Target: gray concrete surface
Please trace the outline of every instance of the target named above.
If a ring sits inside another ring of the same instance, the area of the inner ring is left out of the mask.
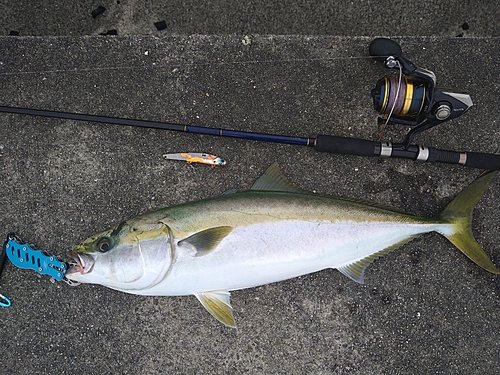
[[[377,127],[369,91],[387,71],[366,57],[368,44],[374,36],[397,36],[407,57],[417,65],[435,71],[440,85],[469,91],[475,104],[468,114],[419,136],[418,143],[449,149],[499,153],[498,106],[499,37],[498,1],[391,2],[359,1],[296,2],[292,1],[202,2],[77,1],[24,1],[0,3],[0,36],[17,30],[21,37],[0,37],[0,104],[164,121],[310,137],[320,133],[375,139]],[[127,295],[97,286],[84,285],[73,288],[8,264],[0,279],[0,292],[14,300],[10,309],[0,308],[0,374],[497,374],[500,363],[498,332],[500,325],[500,279],[481,270],[436,233],[421,237],[372,264],[367,272],[365,285],[359,285],[332,269],[284,282],[231,293],[238,330],[231,330],[216,322],[193,297],[164,298]],[[308,148],[108,125],[0,114],[0,227],[5,235],[13,231],[36,247],[67,260],[66,251],[76,243],[118,221],[157,208],[214,195],[233,188],[246,189],[274,161],[294,183],[313,191],[376,200],[427,217],[438,213],[450,199],[481,172],[460,167],[320,154]],[[474,233],[491,258],[500,265],[498,243],[500,182],[495,180],[474,213]],[[211,152],[227,158],[228,166],[220,169],[163,160],[162,154],[187,150]],[[385,133],[386,140],[399,140],[406,129],[392,127]],[[102,4],[107,10],[94,19],[90,12]],[[153,23],[165,20],[167,29],[158,31]],[[116,30],[119,37],[98,37],[109,30]]]
[[[308,1],[278,0],[220,1],[201,1],[195,0],[179,1],[94,0],[90,1],[21,0],[0,3],[0,35],[8,35],[13,29],[22,36],[33,35],[43,36],[80,35],[96,35],[115,29],[119,35],[226,34],[319,35],[368,36],[381,35],[432,36],[500,36],[500,30],[498,26],[499,4],[496,0],[476,1],[472,0],[410,1],[342,0]],[[91,12],[101,6],[107,10],[93,19]],[[159,32],[154,24],[164,19],[167,28]]]
[[[1,374],[228,374],[232,373],[363,374],[497,374],[500,363],[499,323],[500,319],[499,279],[479,269],[439,235],[428,234],[377,261],[368,270],[365,285],[358,285],[332,269],[284,282],[231,293],[238,330],[231,330],[216,322],[193,297],[166,298],[132,296],[97,286],[84,285],[73,288],[28,271],[6,266],[0,282],[0,292],[13,298],[13,306],[0,310]],[[243,36],[132,36],[124,37],[0,37],[0,100],[2,104],[304,136],[321,133],[374,139],[377,128],[369,90],[386,71],[371,60],[346,57],[365,56],[370,37]],[[375,200],[419,215],[434,216],[458,192],[481,172],[461,167],[321,154],[308,148],[108,125],[0,114],[0,226],[6,234],[12,231],[37,247],[66,260],[65,252],[73,245],[116,222],[156,208],[219,194],[231,188],[247,189],[269,164],[277,161],[290,180],[309,190]],[[499,38],[399,37],[405,55],[417,65],[434,70],[441,85],[468,90],[476,104],[468,114],[419,136],[419,143],[450,149],[490,152],[499,150],[498,107]],[[474,212],[474,233],[491,258],[500,265],[498,245],[500,182],[496,179]],[[224,156],[229,163],[224,169],[163,160],[162,153],[189,150],[209,152]],[[395,126],[386,131],[386,139],[397,139],[403,131]]]

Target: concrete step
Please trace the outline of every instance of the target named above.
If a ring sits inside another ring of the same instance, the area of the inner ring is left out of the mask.
[[[500,316],[497,280],[477,267],[438,235],[427,235],[376,261],[367,271],[365,285],[357,285],[339,273],[328,270],[294,280],[231,293],[239,331],[227,331],[198,305],[194,298],[137,297],[98,287],[84,286],[70,288],[7,265],[2,276],[0,292],[12,298],[13,306],[2,311],[2,372],[33,375],[43,368],[54,374],[82,369],[85,374],[122,373],[198,373],[219,372],[393,374],[431,372],[435,373],[492,374],[497,370],[500,347],[497,333]],[[319,36],[201,36],[43,37],[0,37],[0,105],[83,113],[303,137],[326,134],[377,140],[378,124],[370,93],[377,80],[390,72],[366,55],[371,38]],[[369,199],[422,216],[435,216],[449,200],[478,175],[481,171],[454,165],[317,153],[313,148],[121,126],[0,113],[0,227],[63,259],[69,247],[115,223],[146,211],[219,194],[232,188],[247,189],[270,164],[277,162],[287,177],[299,186],[322,193]],[[498,152],[499,38],[397,37],[405,56],[417,66],[434,71],[439,85],[467,91],[475,104],[466,114],[417,136],[416,143],[458,151]],[[490,257],[500,263],[497,249],[499,182],[495,181],[475,211],[474,232]],[[227,159],[227,166],[221,169],[163,159],[163,153],[185,151],[214,153]],[[390,125],[382,139],[396,142],[402,140],[409,128]]]

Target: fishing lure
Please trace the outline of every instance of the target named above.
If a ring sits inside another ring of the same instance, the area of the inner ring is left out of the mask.
[[[210,154],[204,153],[171,153],[163,155],[164,158],[171,160],[182,160],[191,163],[199,163],[206,164],[214,166],[222,166],[226,165],[226,161],[222,158],[218,156]]]

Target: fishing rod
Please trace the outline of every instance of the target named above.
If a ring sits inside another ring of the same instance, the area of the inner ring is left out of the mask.
[[[356,138],[327,135],[318,135],[314,137],[296,137],[281,135],[190,125],[65,112],[4,106],[0,106],[0,112],[111,124],[151,128],[190,133],[313,147],[316,151],[347,155],[408,159],[424,162],[438,162],[463,165],[469,167],[493,170],[500,170],[500,155],[474,152],[460,152],[440,149],[410,143],[420,133],[444,122],[458,117],[465,113],[473,104],[469,95],[460,91],[442,90],[436,89],[436,77],[433,72],[419,68],[403,57],[401,47],[394,41],[384,38],[377,38],[370,43],[369,53],[375,60],[383,62],[385,67],[399,72],[399,76],[385,76],[377,82],[376,87],[371,91],[374,107],[379,113],[379,122],[384,125],[398,124],[412,127],[402,143],[379,142]]]

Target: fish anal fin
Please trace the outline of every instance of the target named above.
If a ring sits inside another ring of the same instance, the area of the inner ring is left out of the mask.
[[[232,328],[236,328],[234,318],[232,312],[232,308],[230,304],[230,293],[227,291],[213,291],[209,292],[205,292],[197,293],[195,295],[200,302],[208,311],[213,316],[223,324]]]
[[[311,193],[296,186],[287,179],[280,170],[277,163],[273,163],[257,181],[253,185],[250,190],[270,191],[274,191],[296,193],[305,193],[309,194]]]
[[[364,283],[364,273],[366,268],[376,259],[392,251],[418,236],[413,236],[409,238],[399,242],[387,248],[370,255],[360,260],[338,267],[336,268],[346,276],[359,283],[362,284]]]
[[[190,245],[196,250],[195,257],[203,256],[208,254],[215,249],[220,242],[232,231],[233,227],[229,226],[220,226],[218,227],[210,228],[194,234],[184,239],[179,242],[179,246]]]

